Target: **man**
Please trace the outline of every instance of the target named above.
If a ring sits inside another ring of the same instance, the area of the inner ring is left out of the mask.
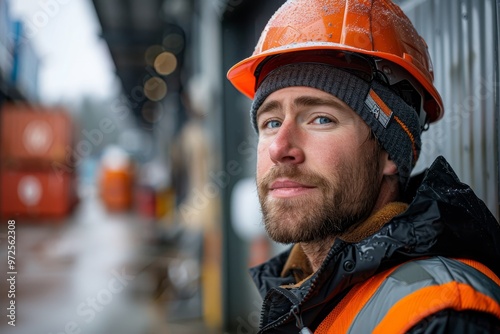
[[[264,299],[260,332],[265,333],[315,332],[320,333],[465,333],[500,332],[500,228],[498,222],[468,186],[460,182],[443,157],[438,158],[422,177],[409,178],[420,153],[422,129],[444,115],[441,99],[433,84],[432,66],[425,43],[400,9],[389,0],[290,0],[283,5],[269,21],[252,56],[235,65],[228,73],[228,78],[238,90],[253,99],[251,118],[258,135],[257,187],[267,232],[277,242],[294,244],[291,249],[251,271]]]

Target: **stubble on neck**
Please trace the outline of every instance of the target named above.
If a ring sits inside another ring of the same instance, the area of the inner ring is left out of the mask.
[[[336,236],[332,236],[318,241],[306,242],[299,243],[304,253],[307,257],[314,272],[318,270],[325,259],[333,244],[335,240]]]

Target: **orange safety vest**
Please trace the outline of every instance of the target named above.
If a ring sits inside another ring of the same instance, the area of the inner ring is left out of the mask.
[[[367,281],[355,285],[349,292],[321,323],[314,333],[320,334],[359,333],[405,333],[420,321],[430,315],[445,309],[464,310],[474,310],[488,313],[500,318],[500,280],[489,268],[475,261],[464,259],[453,259],[438,257],[409,261],[371,277]],[[457,276],[450,275],[448,270],[443,270],[442,264],[451,271],[455,270],[461,274]]]

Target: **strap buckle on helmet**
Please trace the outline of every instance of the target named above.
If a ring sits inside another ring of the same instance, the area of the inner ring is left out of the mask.
[[[405,102],[412,106],[415,110],[419,118],[419,122],[422,130],[424,131],[428,129],[428,119],[427,114],[424,109],[426,95],[424,89],[415,78],[402,68],[384,59],[378,58],[374,58],[374,66],[377,72],[379,78],[383,81],[399,94],[399,96],[405,100]]]

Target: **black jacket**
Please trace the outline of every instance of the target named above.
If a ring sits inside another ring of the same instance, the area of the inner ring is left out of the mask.
[[[416,192],[407,192],[410,204],[406,211],[388,222],[375,234],[357,243],[348,243],[339,239],[335,241],[320,269],[298,288],[285,289],[280,286],[296,283],[291,275],[287,277],[279,277],[290,251],[286,251],[262,265],[251,269],[251,274],[264,299],[261,317],[261,332],[278,333],[298,333],[297,322],[303,322],[304,326],[314,330],[349,290],[355,284],[363,281],[377,273],[411,259],[426,256],[440,256],[472,259],[484,264],[500,276],[500,226],[486,206],[473,192],[470,187],[460,182],[450,166],[443,157],[439,157],[426,172],[412,181],[409,185],[417,183]],[[500,332],[500,323],[499,319],[472,312],[443,311],[426,319],[412,329],[412,333],[465,333]]]

